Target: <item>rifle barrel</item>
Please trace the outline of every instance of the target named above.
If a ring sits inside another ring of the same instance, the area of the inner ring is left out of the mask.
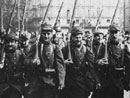
[[[71,17],[70,28],[68,33],[70,33],[71,30],[74,25],[75,22],[73,22],[74,17],[76,8],[77,2],[77,0],[75,0],[74,5],[73,12]]]
[[[1,8],[1,31],[3,31],[3,8]]]
[[[50,1],[48,4],[44,17],[42,19],[42,25],[44,23],[47,13],[49,9],[51,2],[53,1],[51,0]]]
[[[27,5],[27,0],[26,1],[24,8],[22,20],[22,32],[24,29],[24,22],[26,13]]]
[[[56,26],[60,13],[64,2],[63,1],[61,5],[57,16],[56,19],[54,26]]]
[[[68,34],[69,37],[69,33],[70,33],[72,28],[74,25],[73,18],[74,20],[75,11],[77,3],[77,0],[75,0],[74,5],[73,12],[71,17],[70,28]],[[72,61],[73,63],[72,58],[70,47],[70,43],[69,40],[67,45],[68,47],[68,60]]]
[[[96,25],[96,31],[98,29],[98,25],[100,21],[103,10],[104,9],[102,9],[99,15]]]
[[[20,6],[20,0],[18,0],[18,30],[19,32],[21,28],[20,27],[20,14],[19,10]]]
[[[118,0],[114,13],[111,21],[111,25],[113,23],[117,10],[120,0]]]
[[[15,1],[11,15],[10,20],[9,18],[9,23],[7,29],[6,33],[7,31],[7,35],[9,32],[8,32],[10,28],[12,21],[14,12],[16,7],[17,1],[18,0],[15,0]]]

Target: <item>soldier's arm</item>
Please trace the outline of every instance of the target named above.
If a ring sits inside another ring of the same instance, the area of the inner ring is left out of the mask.
[[[128,51],[124,51],[124,60],[125,72],[125,78],[127,83],[130,84],[130,53]]]
[[[68,59],[67,58],[68,50],[67,52],[68,48],[67,50],[67,44],[66,46],[61,49],[61,50],[63,54],[64,60]]]
[[[59,77],[59,83],[64,84],[65,78],[65,73],[64,60],[62,52],[58,46],[56,46],[55,53],[56,51],[55,56],[55,61],[58,73]]]
[[[31,48],[24,61],[24,64],[27,65],[33,65],[33,60],[35,55],[36,49],[36,45],[34,44]]]
[[[99,81],[99,77],[98,77],[96,69],[94,65],[94,57],[93,53],[89,50],[87,50],[87,55],[86,56],[88,63],[89,67],[89,71],[90,71],[94,78],[96,83],[97,83],[101,82]]]

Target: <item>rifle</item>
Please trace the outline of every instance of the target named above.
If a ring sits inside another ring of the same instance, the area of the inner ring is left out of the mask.
[[[3,68],[5,58],[5,54],[4,49],[5,48],[4,41],[4,34],[3,21],[3,9],[1,7],[1,39],[0,37],[1,41],[2,42],[0,42],[2,46],[1,47],[0,53],[1,51],[0,56],[0,68]]]
[[[26,11],[27,5],[27,0],[25,2],[25,3],[23,11],[23,14],[22,21],[20,21],[21,24],[19,24],[19,28],[21,25],[22,24],[22,26],[19,30],[19,38],[21,38],[21,34],[23,33],[24,29],[24,23]],[[24,48],[22,46],[23,41],[22,43],[22,39],[19,43],[20,48]]]
[[[114,13],[111,21],[111,23],[112,25],[117,11],[117,10],[120,0],[118,0]]]
[[[26,1],[24,8],[22,20],[22,30],[20,31],[24,31],[24,22],[26,13],[27,5],[27,0]]]
[[[5,30],[4,32],[3,21],[3,8],[1,8],[1,28],[0,26],[1,30],[0,33],[1,31],[0,37],[1,35],[1,42],[2,44],[4,40]]]
[[[70,27],[69,32],[69,34],[72,28],[73,28],[75,23],[74,18],[76,8],[77,2],[77,0],[75,0],[73,11],[71,18]]]
[[[19,12],[20,0],[18,0],[18,31],[20,31],[20,12]]]
[[[1,31],[2,33],[4,28],[3,27],[3,8],[1,8]]]
[[[48,4],[44,17],[43,16],[41,23],[42,21],[42,25],[44,23],[48,10],[52,1],[53,0],[50,0],[50,2]]]
[[[95,31],[99,30],[98,29],[98,26],[100,21],[103,10],[104,9],[102,9],[97,20],[96,26],[95,27]],[[91,44],[90,49],[92,53],[93,51],[93,36],[92,34],[91,40]]]
[[[75,0],[73,11],[71,18],[70,27],[68,34],[69,34],[74,26],[75,22],[76,21],[73,21],[75,13],[76,6],[77,4],[77,0]],[[70,42],[68,40],[67,44],[68,48],[68,60],[72,62],[72,59],[70,47]]]
[[[54,26],[54,28],[57,24],[58,19],[62,8],[64,2],[63,1],[61,5],[57,16],[56,19]]]
[[[97,20],[96,27],[95,25],[95,30],[99,29],[98,28],[98,27],[101,17],[103,10],[104,9],[102,9]]]
[[[107,46],[108,48],[108,42],[109,34],[106,35],[105,44],[105,50],[104,59],[108,60],[106,59],[108,59],[108,51]],[[119,3],[120,0],[118,0],[114,13],[111,21],[111,23],[112,25],[116,14]],[[109,62],[107,62],[107,63],[108,63]]]
[[[6,33],[9,34],[9,30],[11,26],[13,15],[16,7],[17,1],[18,0],[15,0],[15,1],[11,15],[10,20],[9,18],[9,23],[7,28]]]

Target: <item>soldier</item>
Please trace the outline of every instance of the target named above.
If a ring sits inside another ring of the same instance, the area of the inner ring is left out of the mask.
[[[125,35],[124,46],[125,57],[124,58],[124,62],[126,62],[125,65],[125,77],[124,84],[125,90],[128,90],[126,91],[130,90],[130,76],[129,78],[130,74],[130,31],[125,31]]]
[[[120,46],[119,38],[120,28],[116,25],[110,25],[109,28],[109,37],[107,42],[106,40],[105,47],[103,46],[100,50],[96,58],[96,63],[95,61],[97,68],[100,79],[102,87],[100,90],[94,92],[92,96],[92,98],[123,98],[123,91],[124,87],[123,83],[124,71],[124,52]]]
[[[0,89],[1,87],[0,94],[0,98],[22,98],[24,83],[23,74],[24,68],[23,70],[24,66],[23,65],[24,57],[22,53],[18,48],[18,38],[17,38],[15,33],[10,33],[10,34],[5,36],[5,52],[4,63],[3,68],[1,65],[1,68],[3,76],[2,76],[3,78],[0,83]]]
[[[29,53],[31,46],[31,44],[29,43],[31,36],[32,35],[28,32],[25,32],[21,34],[20,41],[21,41],[20,46],[21,50],[24,52],[25,56]]]
[[[34,45],[31,49],[26,60],[25,61],[26,66],[28,66],[27,72],[25,76],[28,76],[27,79],[26,79],[29,84],[29,89],[27,94],[28,95],[24,97],[27,98],[55,98],[57,94],[58,89],[62,89],[64,86],[65,71],[64,66],[64,61],[62,53],[59,47],[56,45],[52,43],[53,29],[51,25],[46,23],[41,25],[41,33],[40,37],[39,42]]]
[[[90,91],[91,91],[94,84],[97,84],[97,86],[99,85],[99,81],[97,76],[96,75],[94,67],[94,59],[93,55],[82,42],[83,33],[82,32],[80,28],[76,27],[74,27],[71,32],[71,38],[72,38],[70,46],[70,51],[67,45],[65,48],[64,46],[63,51],[66,67],[66,84],[65,82],[66,87],[65,87],[67,98],[86,98],[90,95]],[[72,61],[68,59],[71,58],[67,56],[70,55],[67,53],[71,53],[71,57]]]
[[[99,52],[101,47],[102,47],[103,44],[104,46],[103,37],[103,33],[99,31],[97,31],[94,33],[94,37],[92,45],[93,43],[92,47],[93,46],[92,50],[93,48],[93,52],[95,57],[96,58]]]
[[[60,26],[55,26],[57,27],[54,27],[55,32],[56,32],[54,36],[53,37],[53,42],[58,45],[60,45],[58,46],[62,49],[65,45],[64,39],[63,38],[63,34]]]
[[[90,32],[91,31],[86,31],[84,32],[84,36],[83,40],[85,45],[90,48],[91,47],[91,43],[93,39],[92,40],[93,36]]]

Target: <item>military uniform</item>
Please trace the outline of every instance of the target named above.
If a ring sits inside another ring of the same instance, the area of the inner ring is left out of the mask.
[[[130,76],[129,78],[130,74],[130,31],[126,31],[125,33],[126,41],[125,39],[123,46],[124,44],[124,54],[125,52],[124,58],[124,60],[125,64],[124,62],[125,66],[124,64],[125,68],[125,75],[124,86],[126,90],[130,90],[130,85],[129,87],[130,81]]]
[[[104,58],[105,54],[105,46],[103,45],[100,50],[96,58],[96,61],[95,61],[97,69],[100,79],[102,87],[100,90],[98,90],[94,91],[93,96],[92,94],[92,98],[123,98],[123,92],[124,86],[123,82],[124,76],[124,52],[122,48],[120,47],[119,42],[117,45],[116,43],[114,44],[110,41],[109,43],[108,41],[107,51],[108,49],[107,55],[108,53],[108,64],[102,65],[99,64],[98,61],[103,58]],[[119,28],[118,27],[114,25],[110,25],[109,30],[111,34],[115,32],[115,31],[118,32],[119,30]]]
[[[22,53],[21,51],[17,49],[13,52],[10,52],[6,51],[6,47],[5,49],[5,59],[3,68],[1,70],[1,74],[2,78],[1,76],[2,80],[0,82],[0,98],[21,98],[23,93],[24,81],[23,75],[24,69],[23,62],[24,58]],[[5,41],[17,40],[16,36],[13,32],[12,34],[7,35],[5,39]]]
[[[73,43],[73,40],[72,43],[70,46],[71,55],[73,63],[68,65],[66,65],[66,87],[65,87],[67,98],[86,98],[90,95],[90,91],[91,91],[94,85],[95,84],[99,82],[98,78],[95,73],[95,70],[93,65],[94,63],[94,59],[93,55],[89,50],[84,44],[83,45],[81,40],[81,44],[80,47],[76,47]],[[78,28],[73,28],[71,32],[72,36],[71,34],[72,37],[79,34],[82,34],[81,30]],[[68,59],[68,46],[67,46],[63,48],[63,52],[65,60]]]
[[[32,35],[28,32],[23,32],[20,37],[20,43],[21,41],[20,46],[20,48],[25,55],[25,58],[27,56],[29,52],[32,45],[29,43],[31,36]]]
[[[27,75],[27,80],[29,83],[29,87],[27,94],[27,98],[55,98],[57,94],[58,88],[58,87],[60,84],[64,84],[65,73],[64,64],[63,56],[61,51],[58,46],[57,46],[50,42],[47,44],[43,42],[41,42],[41,38],[38,45],[38,52],[39,50],[38,56],[40,60],[41,64],[37,66],[37,65],[33,63],[33,58],[35,57],[36,49],[36,44],[33,46],[32,47],[30,51],[27,59],[25,60],[25,64],[26,64],[28,68],[27,67],[26,77]],[[52,33],[52,29],[50,25],[46,24],[45,23],[41,30],[47,31],[51,31]]]

